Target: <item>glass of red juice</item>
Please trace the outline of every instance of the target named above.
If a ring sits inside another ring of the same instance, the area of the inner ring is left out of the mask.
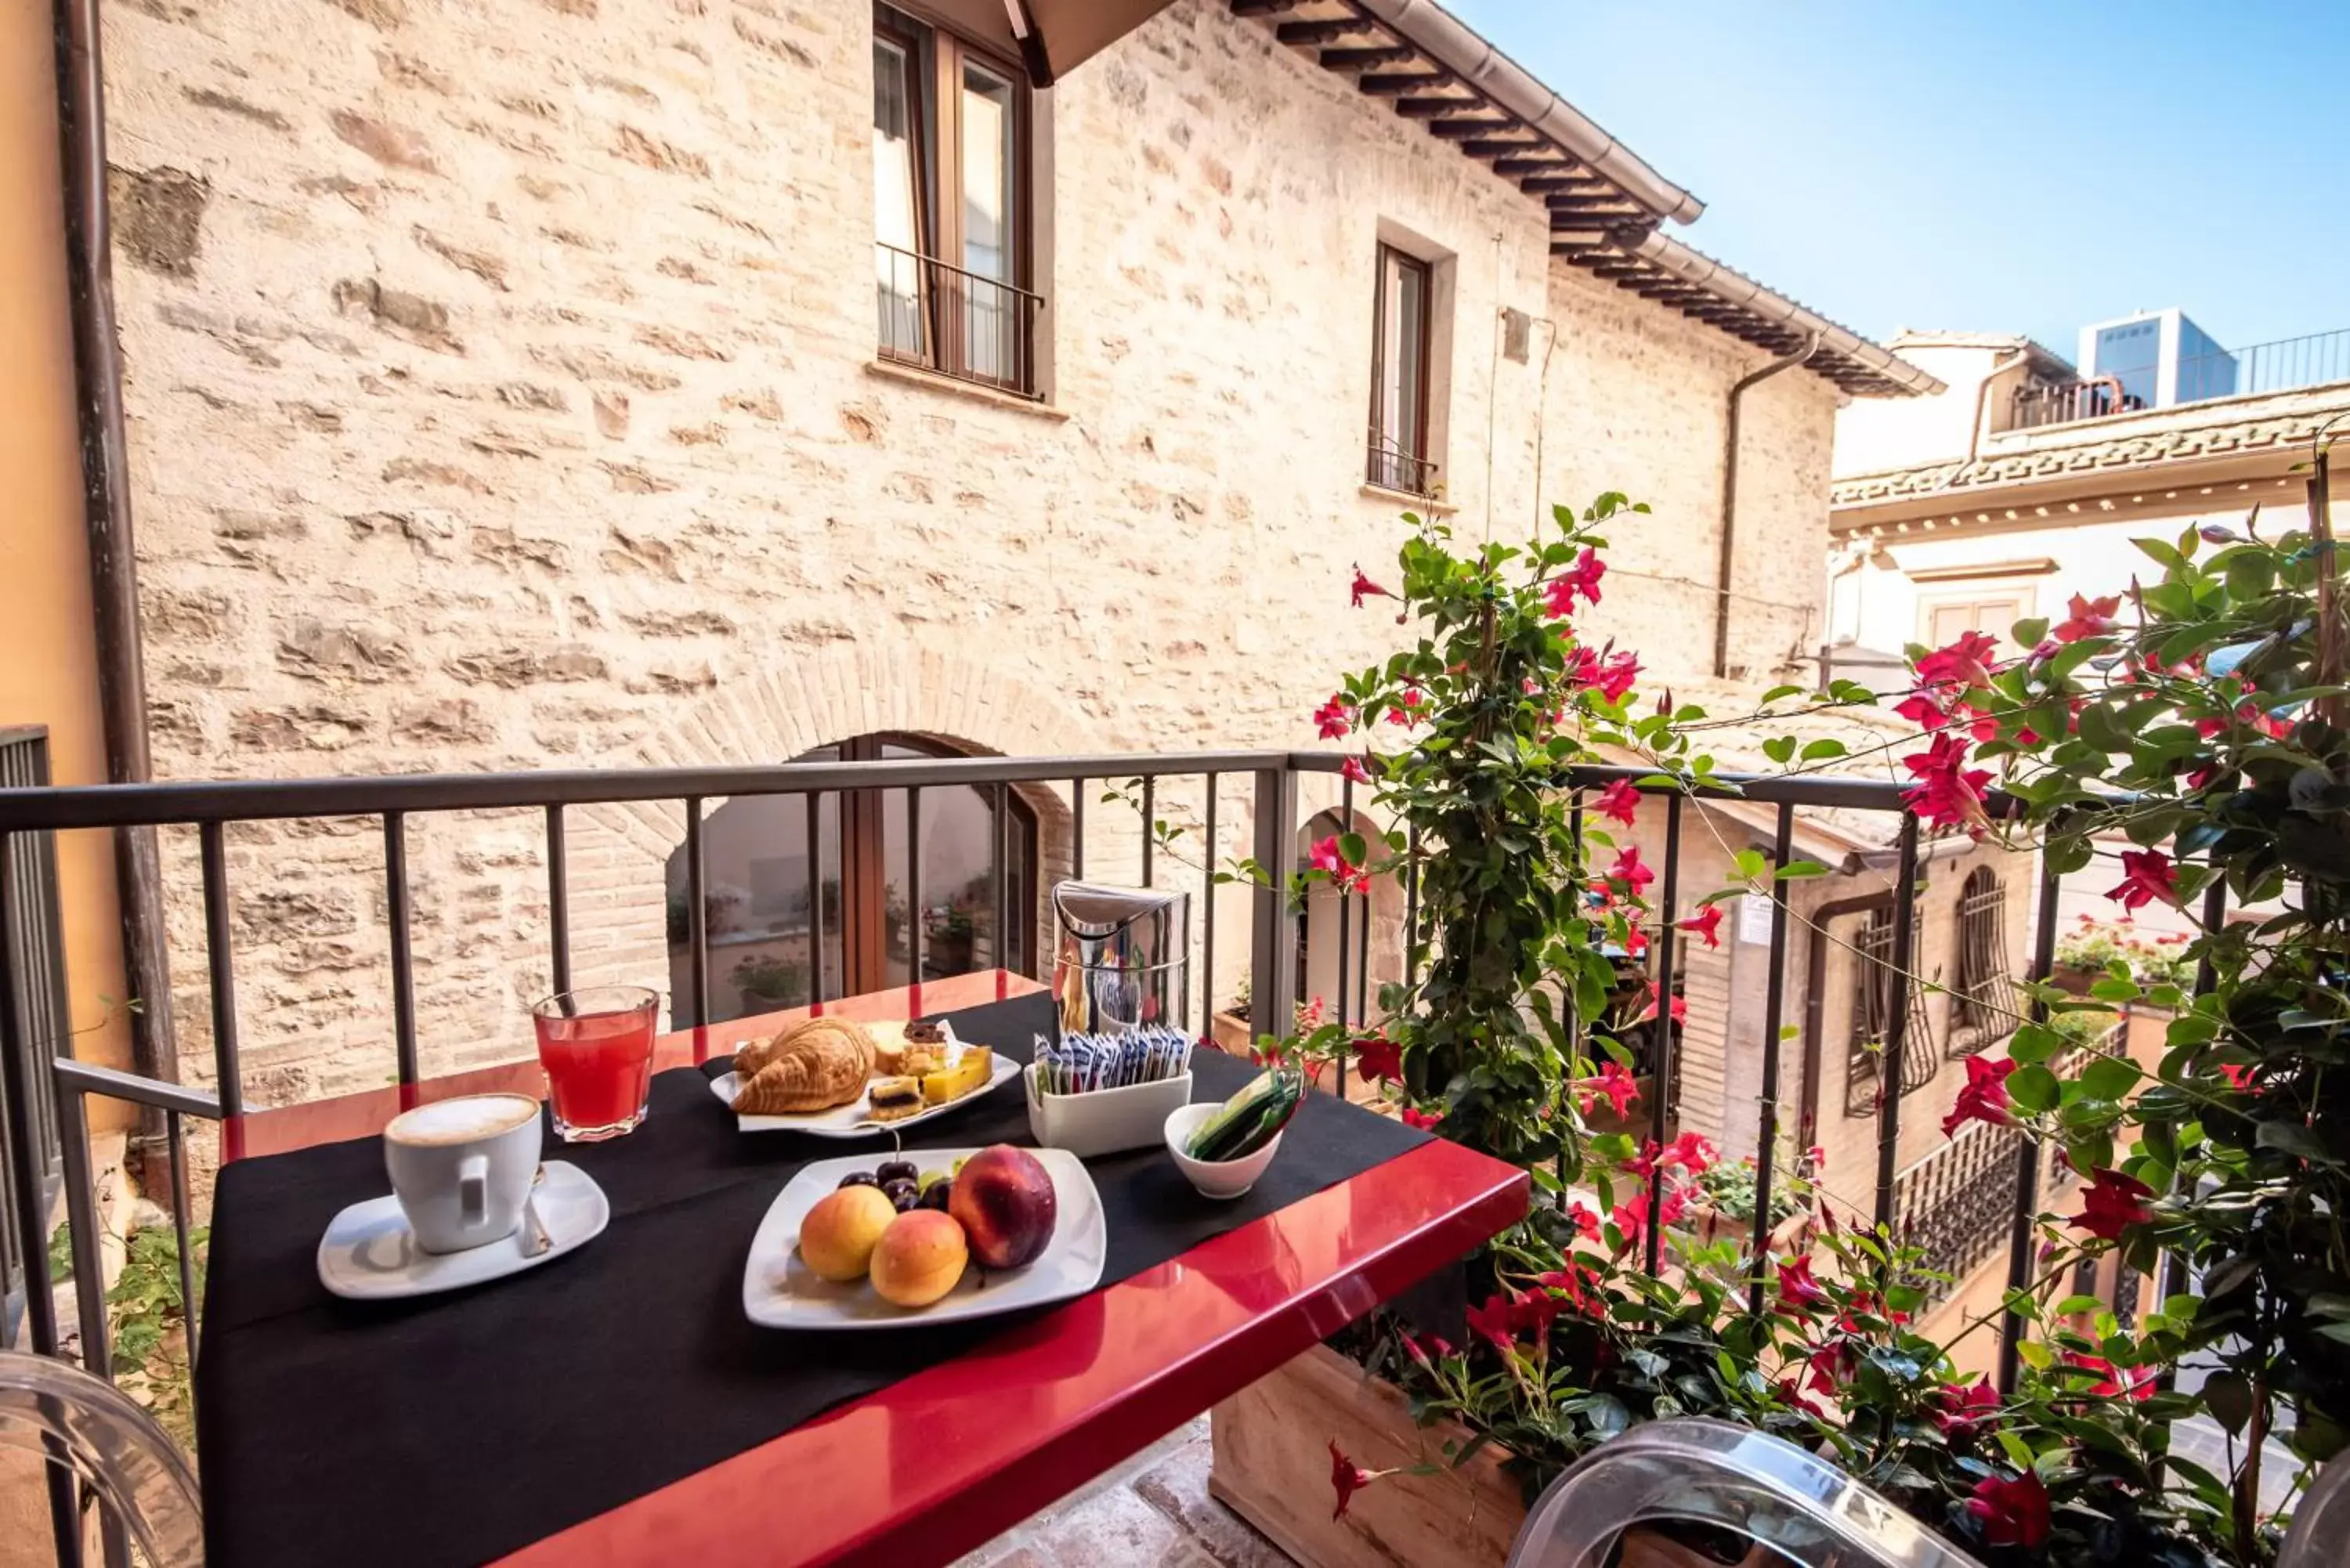
[[[622,1136],[640,1125],[646,1114],[653,1061],[658,995],[641,987],[606,986],[555,994],[536,1004],[532,1010],[540,1060],[547,1079],[550,1108],[555,1132],[565,1142],[598,1141]]]

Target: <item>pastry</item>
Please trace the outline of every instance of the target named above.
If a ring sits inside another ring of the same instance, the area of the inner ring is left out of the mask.
[[[944,1104],[972,1093],[987,1085],[993,1077],[992,1054],[988,1047],[969,1044],[952,1064],[929,1073],[921,1079],[924,1098],[931,1105]]]
[[[868,1091],[869,1118],[876,1121],[888,1122],[901,1119],[920,1112],[924,1106],[923,1082],[913,1076],[895,1075],[874,1078]]]
[[[913,1021],[904,1025],[903,1035],[908,1042],[920,1044],[943,1045],[949,1043],[951,1035],[945,1023],[938,1021]]]
[[[784,1037],[780,1034],[743,1043],[736,1049],[733,1059],[733,1068],[737,1075],[746,1080],[753,1076],[772,1060]]]
[[[849,1103],[862,1094],[873,1063],[874,1044],[861,1025],[851,1020],[827,1018],[806,1021],[781,1033],[764,1064],[741,1084],[732,1107],[743,1115],[789,1115],[820,1111]]]

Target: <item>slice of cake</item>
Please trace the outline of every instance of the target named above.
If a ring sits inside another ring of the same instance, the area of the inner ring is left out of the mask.
[[[993,1072],[992,1054],[987,1046],[968,1045],[952,1064],[927,1074],[921,1081],[922,1093],[931,1105],[941,1105],[983,1088],[991,1080]]]
[[[869,1119],[883,1122],[896,1121],[913,1115],[924,1108],[925,1094],[923,1081],[909,1075],[877,1078],[868,1088]]]

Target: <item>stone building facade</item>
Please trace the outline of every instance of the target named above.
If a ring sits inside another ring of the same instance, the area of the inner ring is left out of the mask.
[[[173,778],[776,762],[848,735],[902,731],[1008,755],[1300,743],[1338,671],[1385,654],[1396,628],[1346,602],[1349,567],[1391,562],[1409,499],[1364,483],[1375,261],[1384,240],[1432,265],[1441,505],[1462,533],[1515,537],[1553,504],[1622,488],[1655,508],[1617,535],[1593,632],[1640,649],[1658,683],[1704,673],[1721,508],[1725,395],[1768,351],[1554,256],[1544,204],[1222,5],[1181,0],[1033,102],[1040,399],[1018,399],[884,361],[876,353],[873,12],[867,0],[114,0],[106,17],[117,269],[158,771]],[[314,1096],[388,1079],[390,971],[377,823],[261,825],[231,836],[239,997],[253,1100]],[[410,823],[422,1058],[437,1073],[526,1050],[525,1003],[546,987],[546,886],[536,814]],[[1764,680],[1816,641],[1835,384],[1794,372],[1747,398],[1730,668]],[[661,870],[683,832],[678,808],[575,813],[570,858],[576,978],[667,985]],[[192,838],[168,840],[182,1054],[192,1075],[209,1058]],[[1067,862],[1068,788],[1034,790],[1044,883]],[[1138,840],[1096,806],[1090,866],[1113,870]],[[1246,844],[1245,800],[1222,814],[1225,853]],[[1211,983],[1226,995],[1245,945],[1234,936]]]

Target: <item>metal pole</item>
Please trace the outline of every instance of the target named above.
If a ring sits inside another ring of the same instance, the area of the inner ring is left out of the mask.
[[[1669,798],[1661,897],[1662,915],[1656,940],[1657,975],[1654,983],[1657,1010],[1654,1038],[1658,1042],[1652,1138],[1660,1145],[1673,1136],[1674,1096],[1672,1089],[1676,1070],[1676,1036],[1672,1011],[1679,866],[1684,798],[1678,792]],[[1645,1261],[1651,1276],[1659,1272],[1662,1246],[1663,1167],[1658,1164],[1650,1171]]]
[[[241,1076],[233,965],[233,940],[222,824],[207,821],[199,829],[209,981],[217,1086],[224,1121],[242,1116]]]
[[[811,1002],[819,1005],[826,1000],[826,930],[824,915],[823,846],[821,829],[821,792],[810,792],[803,796],[806,814],[804,834],[807,862],[811,941]]]
[[[1295,777],[1286,767],[1256,770],[1254,774],[1254,857],[1272,885],[1255,889],[1252,927],[1251,1035],[1285,1036],[1294,1026],[1295,940],[1287,900],[1286,876],[1295,857]]]
[[[1140,809],[1143,835],[1141,849],[1141,885],[1147,888],[1152,884],[1155,845],[1155,775],[1145,774],[1141,782],[1141,801]]]
[[[2007,1290],[2011,1296],[2027,1288],[2032,1281],[2034,1256],[2033,1224],[2039,1211],[2040,1164],[2037,1139],[2027,1133],[2018,1137]],[[2049,869],[2044,850],[2030,974],[2034,983],[2045,984],[2053,971],[2062,877]],[[2020,1376],[2020,1348],[2028,1324],[2022,1314],[2010,1310],[2003,1316],[1996,1370],[1997,1386],[2002,1396],[2013,1393]],[[2044,1023],[2048,1014],[2046,1002],[2035,994],[2028,1002],[2027,1016],[2033,1024]]]
[[[1345,888],[1334,885],[1337,918],[1336,989],[1336,1021],[1344,1033],[1348,1024],[1348,993],[1350,986],[1351,898]],[[1353,828],[1353,780],[1343,780],[1338,824],[1341,836]],[[1336,1094],[1343,1100],[1347,1096],[1348,1059],[1342,1050],[1336,1063]]]
[[[410,898],[404,838],[404,812],[386,812],[383,822],[398,1075],[401,1086],[414,1085],[420,1077],[410,920]]]
[[[1904,1053],[1907,1041],[1915,935],[1915,911],[1918,873],[1918,823],[1914,812],[1904,810],[1898,841],[1899,868],[1897,884],[1892,941],[1889,1010],[1880,1081],[1879,1132],[1875,1222],[1889,1228],[1894,1219]]]
[[[1771,1212],[1776,1150],[1783,1044],[1781,1037],[1785,992],[1785,967],[1790,912],[1785,883],[1775,875],[1789,864],[1793,854],[1794,806],[1783,804],[1777,808],[1773,864],[1772,909],[1765,1002],[1752,1242],[1755,1272],[1750,1293],[1750,1310],[1758,1315],[1762,1310],[1772,1232]]]
[[[689,918],[690,996],[692,1027],[702,1027],[710,1023],[708,1001],[709,963],[707,906],[707,876],[702,798],[690,796],[685,802]]]
[[[546,806],[546,845],[550,902],[551,950],[551,976],[554,992],[559,993],[570,991],[569,917],[566,831],[563,805],[557,804]]]
[[[906,897],[910,983],[918,985],[923,981],[924,941],[922,886],[923,875],[920,790],[919,786],[906,789],[906,821],[908,849],[908,888]]]
[[[1215,950],[1216,892],[1215,869],[1218,848],[1218,789],[1221,775],[1212,772],[1205,774],[1204,847],[1202,863],[1203,936],[1201,1032],[1203,1036],[1211,1034],[1215,1012]]]

